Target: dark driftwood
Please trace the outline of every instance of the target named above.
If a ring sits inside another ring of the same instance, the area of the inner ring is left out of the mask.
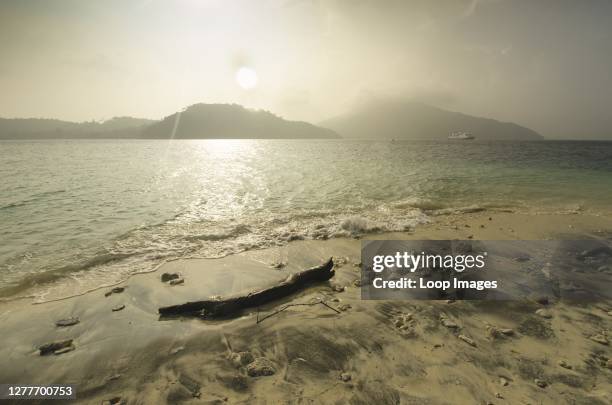
[[[274,286],[252,292],[246,295],[231,297],[223,299],[213,299],[200,301],[190,302],[183,304],[164,307],[159,308],[158,312],[162,317],[179,316],[194,316],[206,318],[226,317],[241,310],[248,308],[256,307],[264,304],[290,295],[296,292],[310,284],[316,282],[326,281],[333,277],[334,273],[333,266],[333,260],[330,258],[325,264],[297,273],[291,275],[285,280]]]

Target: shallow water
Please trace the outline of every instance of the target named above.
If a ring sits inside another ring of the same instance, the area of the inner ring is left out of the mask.
[[[372,232],[405,230],[427,221],[433,210],[474,206],[554,211],[580,208],[591,211],[609,210],[612,200],[612,142],[571,142],[483,143],[476,141],[420,142],[317,141],[221,140],[186,140],[174,141],[140,140],[58,141],[0,141],[0,294],[5,296],[29,290],[43,300],[57,297],[47,286],[68,283],[71,293],[122,280],[132,273],[152,270],[164,260],[186,256],[217,257],[248,249],[282,244],[294,239],[335,237]]]

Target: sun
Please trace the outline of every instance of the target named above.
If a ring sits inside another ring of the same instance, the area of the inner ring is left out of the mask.
[[[257,86],[258,80],[257,73],[252,69],[248,67],[242,67],[236,71],[235,77],[236,83],[242,88],[246,90],[252,89]]]

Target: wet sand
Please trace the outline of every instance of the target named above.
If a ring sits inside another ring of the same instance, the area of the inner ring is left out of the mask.
[[[612,302],[569,303],[552,300],[548,304],[531,300],[504,302],[455,301],[361,301],[359,286],[360,241],[354,238],[322,241],[296,241],[282,247],[246,252],[221,259],[197,259],[168,262],[155,273],[136,275],[120,285],[124,291],[105,296],[108,288],[65,300],[35,305],[25,300],[0,303],[0,321],[3,327],[0,355],[0,382],[24,384],[75,384],[78,403],[98,404],[116,397],[129,404],[221,403],[484,404],[546,404],[550,403],[603,404],[612,402],[612,371],[610,343],[612,339]],[[410,233],[366,236],[370,239],[575,239],[586,237],[610,237],[612,217],[581,214],[543,215],[485,211],[444,215]],[[289,274],[319,264],[333,256],[336,262],[336,274],[330,282],[315,285],[289,298],[243,314],[236,319],[218,321],[191,319],[158,320],[157,307],[220,295],[238,293],[277,282]],[[39,345],[71,338],[75,349],[62,354],[39,356]],[[163,272],[180,273],[185,283],[170,285],[159,280]],[[79,324],[56,328],[55,321],[78,316]],[[259,319],[288,304],[314,304],[289,307],[257,324]],[[316,304],[322,300],[334,309]]]

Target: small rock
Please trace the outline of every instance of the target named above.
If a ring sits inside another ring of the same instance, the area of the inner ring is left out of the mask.
[[[73,317],[69,318],[63,319],[55,322],[56,326],[61,327],[65,327],[74,325],[79,323],[80,321],[78,317]]]
[[[281,269],[285,267],[286,265],[286,263],[282,262],[278,262],[271,265],[271,267],[275,269]]]
[[[476,344],[474,340],[467,336],[461,334],[457,336],[459,339],[474,347],[476,347]]]
[[[470,234],[470,235],[467,236],[468,239],[473,239],[474,236]]]
[[[113,381],[118,379],[121,378],[121,374],[114,374],[107,378],[107,381]]]
[[[353,283],[354,286],[356,287],[360,287],[362,286],[362,282],[361,279],[356,279]]]
[[[485,228],[485,226],[486,225],[482,224],[481,223],[480,228]]]
[[[180,277],[179,273],[163,273],[161,276],[161,281],[163,282],[167,282],[180,278]]]
[[[546,319],[550,319],[553,317],[551,313],[545,309],[541,308],[543,309],[539,309],[534,313],[541,317]]]
[[[590,339],[594,341],[603,345],[609,345],[609,342],[606,336],[602,334],[597,334],[590,337]]]
[[[123,287],[115,287],[105,293],[105,297],[107,297],[113,294],[123,293],[122,292],[126,289]]]
[[[513,336],[515,333],[513,329],[509,328],[502,328],[498,330],[500,333],[506,336]]]
[[[504,377],[500,377],[500,384],[503,386],[507,386],[509,385],[509,381],[505,378]]]
[[[125,305],[123,304],[119,304],[121,305],[114,306],[112,309],[113,312],[115,312],[123,310],[125,307]]]
[[[352,377],[351,374],[345,372],[341,374],[340,373],[339,379],[344,382],[348,382],[351,381]]]
[[[247,366],[247,374],[251,377],[269,376],[275,374],[276,371],[272,363],[267,359],[263,357],[258,357],[252,362]]]
[[[349,304],[342,304],[338,306],[337,309],[343,312],[347,311],[347,310],[352,308],[353,307]]]
[[[345,291],[345,287],[338,285],[333,285],[332,289],[334,290],[332,291],[339,292],[343,292]]]
[[[568,364],[565,360],[560,360],[558,363],[558,365],[564,368],[568,369],[572,369],[572,366]]]
[[[542,388],[546,388],[548,385],[548,383],[544,380],[536,378],[534,381],[534,382],[538,387]]]
[[[39,352],[41,356],[47,355],[71,346],[73,345],[73,340],[71,339],[66,339],[68,340],[59,341],[46,344],[39,347]]]
[[[492,221],[492,217],[489,217],[488,220],[491,221]]]
[[[441,321],[442,325],[448,328],[455,329],[459,328],[459,326],[454,322],[446,318],[442,318]]]
[[[171,285],[175,285],[184,284],[184,279],[182,278],[178,278],[176,279],[170,280],[168,284]]]
[[[504,398],[501,393],[497,392],[496,394],[495,392],[495,397],[499,399],[504,399]]]

